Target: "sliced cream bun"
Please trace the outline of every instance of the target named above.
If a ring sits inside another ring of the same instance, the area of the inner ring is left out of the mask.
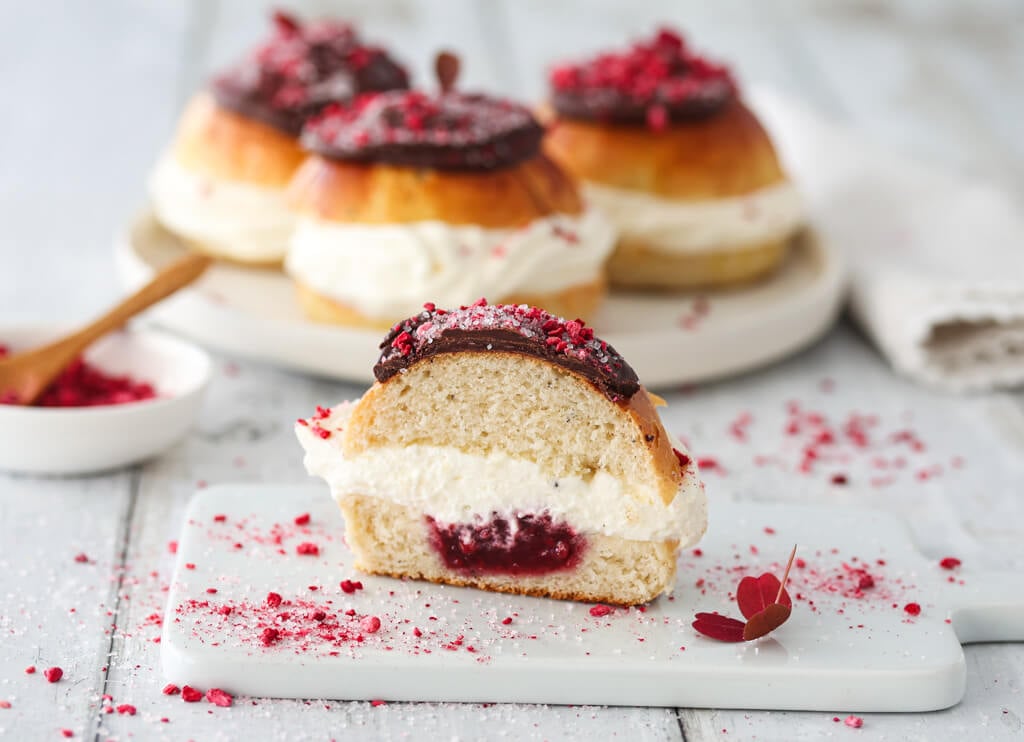
[[[645,602],[673,588],[677,551],[698,541],[706,528],[706,501],[694,462],[662,426],[653,402],[625,360],[580,321],[567,321],[529,307],[478,304],[448,313],[428,305],[423,312],[395,326],[384,340],[373,387],[358,401],[323,410],[296,425],[308,471],[326,480],[346,519],[346,540],[357,556],[357,566],[369,572],[508,592],[629,605]]]

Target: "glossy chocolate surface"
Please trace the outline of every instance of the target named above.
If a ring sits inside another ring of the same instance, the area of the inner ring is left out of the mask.
[[[541,359],[575,372],[613,401],[623,404],[639,390],[640,384],[635,372],[611,346],[593,335],[593,331],[580,320],[567,321],[534,307],[507,305],[488,305],[482,301],[450,312],[428,304],[423,312],[395,325],[381,344],[382,354],[374,369],[375,379],[383,382],[419,361],[439,354],[463,352],[512,352]]]
[[[514,102],[487,96],[454,92],[430,95],[417,91],[393,91],[362,97],[353,106],[333,106],[308,124],[301,139],[307,148],[330,159],[362,163],[381,163],[400,166],[445,170],[488,171],[517,164],[538,154],[543,129],[528,109]]]
[[[211,92],[221,106],[297,137],[306,121],[332,103],[349,101],[361,93],[408,88],[408,74],[382,48],[364,44],[349,24],[326,20],[302,24],[284,13],[275,13],[273,34],[242,60],[214,77],[210,84]]]

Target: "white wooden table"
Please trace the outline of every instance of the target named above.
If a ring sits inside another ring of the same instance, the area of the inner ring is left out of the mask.
[[[197,485],[226,481],[305,481],[290,421],[314,406],[362,391],[223,357],[202,418],[191,438],[164,457],[129,471],[77,480],[0,476],[0,703],[0,735],[15,740],[58,738],[65,727],[80,739],[443,738],[694,740],[860,738],[940,740],[1023,738],[1024,645],[970,646],[967,697],[954,709],[926,715],[866,715],[860,731],[832,721],[834,713],[781,713],[667,709],[306,702],[241,699],[229,710],[163,696],[152,614],[160,612],[172,561],[167,545],[176,535],[185,503]],[[482,86],[534,99],[542,94],[547,62],[646,32],[661,18],[690,29],[700,45],[734,61],[742,79],[771,83],[854,125],[886,145],[1024,192],[1024,7],[1013,0],[976,2],[724,2],[607,2],[354,0],[303,4],[316,14],[332,8],[362,22],[369,37],[387,40],[423,81],[434,51],[443,44],[463,53],[466,87]],[[0,310],[5,319],[80,319],[110,302],[118,292],[110,257],[110,236],[143,200],[143,178],[172,131],[181,104],[206,74],[263,32],[264,15],[244,0],[77,3],[42,1],[0,7],[0,72],[4,93],[0,147]],[[754,500],[857,502],[905,514],[927,554],[954,555],[978,567],[1024,569],[1024,397],[1020,393],[960,398],[930,393],[895,377],[856,331],[842,326],[816,347],[760,373],[668,395],[667,425],[725,469],[707,474],[710,496]],[[911,428],[925,442],[924,452],[905,452],[907,467],[884,472],[876,457],[860,454],[843,464],[801,474],[793,442],[783,434],[788,400],[822,412],[838,425],[853,413],[877,415],[878,457],[900,458],[892,433]],[[135,716],[101,713],[101,695],[138,708]],[[24,668],[62,666],[65,680],[53,686]],[[730,430],[746,412],[751,418],[745,441]],[[846,487],[829,486],[838,467],[850,478]]]

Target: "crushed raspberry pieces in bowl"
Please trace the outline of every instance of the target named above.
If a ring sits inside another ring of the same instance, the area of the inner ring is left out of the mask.
[[[154,330],[134,329],[108,334],[92,345],[81,360],[71,365],[37,403],[29,406],[0,391],[7,404],[0,404],[0,470],[33,474],[85,474],[115,469],[147,459],[167,449],[187,433],[199,411],[204,391],[212,374],[211,358],[196,346]],[[0,325],[0,339],[16,350],[37,348],[66,333],[66,325]]]
[[[151,383],[135,379],[131,376],[110,374],[79,357],[68,366],[35,403],[38,407],[82,407],[121,404],[152,399],[158,395]],[[0,391],[0,404],[19,404],[17,395],[10,391]],[[0,344],[0,360],[10,354],[8,347]]]

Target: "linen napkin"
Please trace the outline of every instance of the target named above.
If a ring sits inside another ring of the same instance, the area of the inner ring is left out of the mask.
[[[1007,194],[987,185],[969,182],[871,146],[843,127],[830,122],[776,91],[754,88],[747,98],[773,137],[785,165],[807,201],[811,222],[843,253],[851,268],[851,309],[854,317],[896,369],[916,380],[955,391],[987,390],[1024,384],[1024,217]]]

